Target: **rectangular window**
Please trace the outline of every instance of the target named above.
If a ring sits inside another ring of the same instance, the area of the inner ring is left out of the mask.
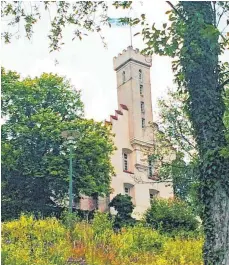
[[[123,155],[123,170],[127,171],[128,169],[128,156],[125,152]]]
[[[124,188],[125,194],[126,195],[130,195],[130,189],[126,187]]]
[[[150,189],[149,191],[150,201],[151,201],[155,198],[159,197],[159,191],[158,190]]]
[[[140,95],[143,95],[143,85],[140,85]]]
[[[148,167],[149,171],[148,174],[149,172],[149,177],[152,177],[153,175],[153,167],[152,158],[150,157],[148,157]]]
[[[142,118],[142,128],[145,128],[145,118]]]
[[[144,102],[141,102],[141,112],[144,113],[145,111],[145,109]]]

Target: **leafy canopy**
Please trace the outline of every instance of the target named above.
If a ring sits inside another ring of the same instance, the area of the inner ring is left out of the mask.
[[[180,200],[176,199],[168,199],[170,200],[162,199],[156,199],[152,200],[150,209],[148,209],[145,215],[145,219],[148,224],[155,229],[158,229],[164,232],[173,233],[171,232],[188,231],[195,231],[198,226],[198,222],[190,207],[184,202]]]
[[[81,194],[91,195],[95,193],[102,195],[108,194],[110,190],[110,177],[113,172],[113,168],[110,162],[110,155],[114,149],[110,130],[101,123],[83,119],[83,104],[80,98],[80,93],[64,78],[51,74],[44,73],[39,77],[22,79],[16,72],[6,71],[3,67],[2,72],[2,114],[5,121],[2,130],[2,199],[3,219],[17,216],[21,211],[40,212],[45,215],[49,215],[53,212],[58,212],[65,204],[68,195],[68,172],[69,164],[68,157],[69,153],[66,141],[60,134],[66,130],[73,130],[78,134],[73,144],[73,192],[77,198]]]

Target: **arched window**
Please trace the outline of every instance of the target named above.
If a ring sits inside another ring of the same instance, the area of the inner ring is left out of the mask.
[[[139,79],[141,82],[143,78],[141,77],[143,77],[142,72],[141,68],[140,70],[139,68]]]
[[[122,78],[123,84],[126,80],[125,71],[123,71],[122,74]]]

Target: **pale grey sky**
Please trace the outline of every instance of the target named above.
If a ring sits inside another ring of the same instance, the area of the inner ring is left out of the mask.
[[[17,40],[13,40],[11,44],[6,45],[2,42],[2,51],[1,56],[2,60],[2,64],[6,69],[18,71],[24,77],[30,75],[31,77],[38,76],[43,72],[51,72],[66,76],[76,88],[82,90],[82,99],[85,105],[85,113],[87,118],[92,118],[99,121],[109,118],[109,115],[114,113],[114,111],[117,107],[116,86],[116,76],[113,67],[113,57],[118,55],[125,48],[130,45],[130,36],[128,27],[118,27],[106,28],[102,31],[109,48],[105,49],[100,38],[97,34],[90,34],[81,41],[77,40],[72,42],[72,28],[67,28],[65,36],[65,44],[60,52],[49,54],[47,37],[48,33],[49,18],[47,14],[43,20],[36,25],[34,29],[35,33],[31,41],[21,38]],[[173,76],[171,69],[170,59],[165,57],[153,56],[151,75],[151,87],[152,93],[153,111],[157,112],[156,102],[158,98],[166,95],[166,89],[173,86],[172,82]],[[165,12],[169,9],[167,3],[159,1],[145,1],[142,7],[139,1],[134,2],[134,6],[133,17],[145,12],[150,22],[162,23],[166,18]],[[113,17],[125,16],[127,11],[116,10],[112,7],[108,14]],[[134,48],[144,48],[140,35],[133,38],[133,44]],[[133,35],[139,29],[133,28]],[[60,63],[55,66],[55,59]]]

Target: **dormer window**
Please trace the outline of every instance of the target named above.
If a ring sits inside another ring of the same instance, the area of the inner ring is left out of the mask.
[[[124,84],[126,82],[126,78],[125,71],[123,71],[122,74],[122,80]]]
[[[123,169],[124,171],[128,171],[128,154],[127,153],[123,153]]]
[[[139,80],[142,81],[143,77],[142,79],[143,75],[142,77],[142,71],[143,70],[139,69]]]
[[[141,112],[144,113],[145,111],[145,107],[144,102],[141,102]]]

